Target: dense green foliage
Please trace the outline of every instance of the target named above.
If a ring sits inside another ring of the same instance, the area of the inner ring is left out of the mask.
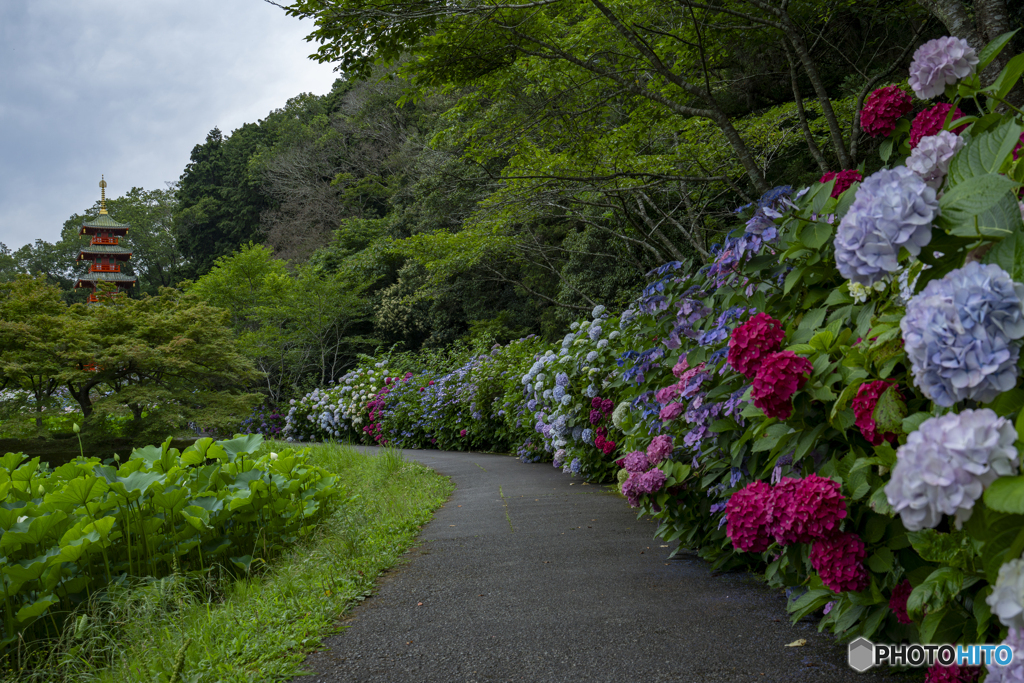
[[[60,633],[41,650],[34,649],[10,660],[13,670],[0,673],[0,680],[59,682],[167,680],[181,658],[182,681],[206,682],[287,680],[299,674],[304,656],[335,630],[339,616],[370,594],[377,576],[394,565],[452,488],[449,481],[424,467],[404,461],[396,452],[371,457],[343,447],[327,445],[303,448],[300,467],[322,473],[333,482],[329,514],[318,514],[316,529],[266,564],[259,547],[245,571],[235,565],[224,552],[207,560],[204,571],[180,563],[174,572],[158,580],[130,577],[95,594],[58,622]],[[282,462],[288,444],[267,442],[246,462],[265,469]],[[270,458],[271,449],[279,452],[277,461]]]
[[[229,441],[201,440],[181,453],[166,443],[137,450],[121,465],[105,466],[97,458],[77,459],[50,471],[35,458],[27,462],[22,454],[8,454],[0,460],[0,486],[4,491],[2,547],[6,560],[2,568],[5,590],[3,647],[48,636],[70,610],[104,587],[135,577],[159,577],[179,571],[202,570],[217,562],[247,572],[254,561],[266,561],[309,534],[339,496],[332,477],[320,468],[306,464],[304,453],[283,452],[256,454],[263,437],[250,435]]]

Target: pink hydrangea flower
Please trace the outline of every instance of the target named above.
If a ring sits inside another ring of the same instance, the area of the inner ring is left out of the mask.
[[[840,492],[840,485],[833,480],[814,474],[803,479],[783,478],[773,489],[770,505],[769,530],[780,545],[790,545],[794,543],[810,543],[828,538],[837,533],[841,522],[847,515],[846,504]]]
[[[659,469],[656,468],[642,474],[631,474],[629,478],[623,483],[622,490],[632,508],[640,505],[640,499],[642,495],[648,495],[656,492],[662,488],[667,478],[665,474]]]
[[[646,453],[642,451],[634,451],[627,454],[621,461],[623,467],[629,472],[633,474],[638,474],[643,472],[647,469],[648,461],[648,457]]]
[[[1024,133],[1022,133],[1020,137],[1020,141],[1017,143],[1012,152],[1013,159],[1015,160],[1019,159],[1020,151],[1024,145]]]
[[[897,86],[887,86],[876,90],[868,97],[862,110],[860,122],[862,130],[874,137],[883,136],[888,137],[895,129],[898,120],[908,114],[913,108],[911,96]]]
[[[859,182],[863,180],[863,175],[857,169],[847,169],[837,173],[832,171],[825,173],[822,177],[819,182],[826,183],[835,178],[835,182],[830,197],[837,198],[844,192],[851,187],[854,182]]]
[[[803,386],[813,369],[809,360],[790,351],[781,351],[767,356],[763,360],[754,377],[751,394],[754,404],[769,417],[788,419],[792,412],[792,395]]]
[[[856,533],[840,533],[825,539],[816,541],[811,547],[810,558],[812,566],[827,587],[838,593],[847,591],[858,592],[863,590],[868,586],[869,578],[863,562],[866,555],[865,545]]]
[[[762,359],[781,348],[781,343],[785,335],[781,322],[764,313],[759,313],[733,330],[729,341],[727,360],[734,369],[747,377],[753,377]]]
[[[685,412],[685,407],[679,403],[670,403],[662,408],[659,414],[659,419],[665,422],[677,419],[681,415]]]
[[[668,457],[671,453],[673,449],[673,441],[671,436],[667,435],[660,435],[655,437],[647,447],[647,456],[651,465],[655,465]]]
[[[731,495],[726,504],[725,513],[727,525],[727,534],[736,549],[745,552],[763,552],[772,544],[772,537],[768,530],[770,511],[770,503],[773,495],[771,487],[763,481],[755,481]]]
[[[678,378],[682,376],[689,368],[688,362],[686,357],[684,354],[679,360],[672,369],[673,374]]]
[[[907,611],[907,605],[908,599],[912,590],[912,586],[907,579],[894,586],[891,596],[889,604],[891,610],[900,624],[909,624],[914,623]]]
[[[932,136],[943,130],[946,119],[952,105],[947,103],[939,103],[929,109],[921,111],[914,119],[911,125],[910,136],[910,145],[911,149],[915,148],[924,137]],[[958,107],[949,118],[952,123],[965,115]],[[958,134],[965,129],[967,125],[962,125],[951,131]]]
[[[859,428],[863,436],[874,446],[878,446],[886,439],[895,445],[897,438],[897,434],[890,432],[881,435],[876,432],[876,424],[873,418],[873,413],[880,397],[888,388],[896,383],[892,381],[879,380],[862,384],[859,388],[852,404],[855,415],[855,426]]]
[[[655,394],[655,399],[659,404],[664,405],[669,404],[679,396],[681,392],[681,389],[676,383],[658,390]]]

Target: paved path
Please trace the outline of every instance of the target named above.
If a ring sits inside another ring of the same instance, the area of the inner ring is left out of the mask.
[[[458,489],[422,533],[420,546],[407,554],[408,562],[385,575],[377,593],[356,609],[349,620],[350,628],[326,640],[326,650],[310,655],[305,665],[317,675],[296,680],[335,683],[354,681],[421,682],[507,681],[712,682],[754,681],[783,683],[810,681],[873,683],[896,680],[882,674],[857,675],[845,665],[845,649],[810,623],[789,624],[783,595],[738,572],[713,576],[707,563],[690,553],[667,559],[670,549],[653,538],[656,523],[638,520],[624,500],[603,487],[583,484],[546,464],[526,465],[509,456],[407,450],[404,455],[451,477]],[[806,647],[783,647],[800,638],[808,639]]]

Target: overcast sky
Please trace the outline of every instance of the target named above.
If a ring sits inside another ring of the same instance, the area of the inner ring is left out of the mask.
[[[180,176],[195,145],[216,125],[226,134],[247,122],[255,122],[302,92],[327,93],[336,77],[331,68],[308,59],[316,44],[303,41],[314,25],[288,16],[283,11],[260,0],[3,0],[0,4],[0,241],[13,249],[38,239],[55,242],[66,218],[91,206],[99,197],[100,174],[106,175],[108,196],[120,196],[134,186],[155,190]]]

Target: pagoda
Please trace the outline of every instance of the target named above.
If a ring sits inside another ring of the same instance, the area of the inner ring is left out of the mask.
[[[82,224],[80,234],[91,236],[91,242],[80,250],[77,261],[88,261],[90,265],[89,270],[78,278],[74,288],[87,287],[93,291],[88,298],[89,303],[98,302],[103,295],[97,291],[97,283],[106,281],[116,286],[118,291],[134,286],[137,281],[134,277],[121,273],[121,264],[127,262],[133,253],[128,249],[119,245],[119,238],[127,234],[130,224],[116,222],[107,212],[105,201],[105,189],[107,184],[101,175],[101,207],[99,215],[96,219]]]

